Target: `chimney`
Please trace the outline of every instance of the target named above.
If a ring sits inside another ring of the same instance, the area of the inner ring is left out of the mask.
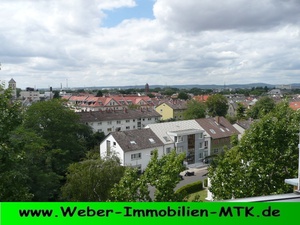
[[[221,117],[217,116],[216,115],[215,120],[219,125],[220,123],[220,118]]]

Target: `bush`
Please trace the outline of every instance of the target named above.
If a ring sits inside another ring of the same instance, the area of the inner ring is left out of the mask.
[[[202,181],[199,181],[192,183],[182,187],[177,190],[176,193],[180,194],[184,193],[186,195],[190,194],[203,190],[203,186]]]
[[[203,184],[204,182],[204,187],[208,187],[208,178],[205,178]]]

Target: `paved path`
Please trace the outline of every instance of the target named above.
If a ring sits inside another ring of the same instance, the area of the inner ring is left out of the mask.
[[[184,179],[179,182],[176,187],[175,190],[179,189],[179,188],[188,184],[193,183],[200,180],[203,181],[207,176],[206,177],[207,171],[207,167],[204,167],[200,168],[191,168],[180,173],[183,177]],[[149,189],[151,198],[153,199],[154,198],[154,194],[155,188],[150,186]],[[195,172],[195,175],[193,176],[184,176],[184,175],[186,171]]]

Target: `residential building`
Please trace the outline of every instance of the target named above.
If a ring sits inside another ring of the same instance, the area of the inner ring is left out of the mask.
[[[210,139],[211,146],[210,147],[210,154],[208,155],[214,155],[222,152],[223,151],[225,146],[229,148],[231,147],[231,136],[240,134],[238,130],[226,119],[223,117],[216,116],[218,117],[210,118],[203,118],[194,120],[201,126],[201,128],[206,131],[205,132],[206,137]]]
[[[144,128],[149,124],[157,123],[161,119],[161,115],[154,110],[148,109],[143,110],[143,109],[136,110],[130,109],[123,109],[125,110],[107,111],[96,111],[80,112],[76,113],[80,116],[80,121],[92,127],[94,132],[102,132],[106,135],[110,133],[110,132],[131,130]]]
[[[144,171],[150,161],[153,150],[158,149],[158,156],[160,157],[164,154],[163,149],[164,145],[151,129],[143,129],[141,130],[135,130],[119,132],[113,132],[105,138],[105,140],[101,142],[100,147],[100,156],[103,157],[107,156],[111,154],[115,154],[119,157],[121,161],[121,165],[125,166],[129,166],[133,167],[138,168],[139,171]]]
[[[110,133],[100,145],[100,152],[102,156],[108,153],[113,145],[118,149],[117,152],[123,155],[119,155],[125,166],[129,164],[124,155],[126,152],[130,152],[130,154],[138,154],[138,158],[146,155],[150,153],[152,148],[158,148],[159,152],[159,156],[170,153],[174,149],[178,154],[185,153],[186,158],[184,163],[188,166],[196,165],[199,166],[204,165],[204,160],[209,156],[221,152],[225,145],[230,146],[230,136],[238,132],[225,118],[221,117],[217,125],[213,118],[209,118],[196,120],[189,120],[150,124],[145,127],[145,129],[138,130],[114,132]],[[151,157],[143,157],[143,160],[134,162],[138,167],[145,168]],[[154,140],[153,145],[148,144],[149,137]],[[145,147],[143,144],[136,145],[144,140]],[[127,143],[123,145],[119,143]]]
[[[93,95],[87,94],[81,94],[83,95],[71,96],[63,96],[62,98],[67,100],[69,107],[77,112],[82,111],[118,111],[130,108],[131,107],[135,107],[145,109],[150,108],[154,108],[154,105],[150,97],[146,96],[131,95],[129,96],[118,95],[110,96],[97,97]]]
[[[177,99],[171,99],[173,100],[163,102],[156,106],[155,110],[162,116],[162,120],[167,120],[171,119],[178,120],[183,120],[183,114],[186,109],[187,109],[187,105],[186,101],[181,100]]]
[[[211,143],[205,141],[204,131],[195,120],[185,120],[183,121],[166,122],[164,123],[150,124],[145,128],[150,128],[158,137],[162,141],[164,145],[164,153],[169,153],[173,149],[175,149],[177,153],[182,153],[183,151],[186,155],[186,164],[190,164],[203,163],[204,158],[209,155],[209,144]]]
[[[35,102],[40,101],[40,95],[39,91],[38,91],[33,88],[31,88],[27,87],[26,90],[22,90],[20,93],[20,96],[21,100],[29,102]]]

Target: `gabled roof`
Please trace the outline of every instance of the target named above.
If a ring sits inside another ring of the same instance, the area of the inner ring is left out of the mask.
[[[134,130],[118,132],[112,132],[111,134],[116,141],[125,153],[126,152],[139,150],[153,148],[153,150],[158,147],[163,146],[163,144],[160,140],[151,129],[142,129],[140,130]]]
[[[160,103],[157,107],[164,104],[168,105],[168,106],[174,110],[182,110],[187,109],[187,102],[185,101],[179,100],[175,100],[173,101],[168,101]]]
[[[16,83],[16,82],[12,77],[11,80],[7,83]]]
[[[77,112],[80,117],[80,121],[83,122],[90,122],[120,120],[132,119],[145,118],[151,118],[155,117],[156,118],[160,118],[161,116],[159,113],[154,110],[149,110],[151,109],[145,110],[134,110],[126,109],[126,110],[106,111],[97,111],[81,112]]]
[[[170,132],[178,132],[182,131],[193,130],[196,132],[196,131],[201,132],[202,130],[198,123],[194,120],[186,120],[182,121],[178,121],[161,123],[151,124],[147,125],[146,128],[150,128],[160,139],[164,144],[169,144],[173,142],[169,136]]]
[[[228,137],[232,136],[234,134],[239,134],[239,132],[228,120],[223,117],[216,117],[214,118],[208,118],[196,119],[196,121],[213,139],[216,139]]]
[[[300,109],[300,102],[290,102],[289,105],[289,107],[293,109],[293,110],[297,110],[296,111]]]

